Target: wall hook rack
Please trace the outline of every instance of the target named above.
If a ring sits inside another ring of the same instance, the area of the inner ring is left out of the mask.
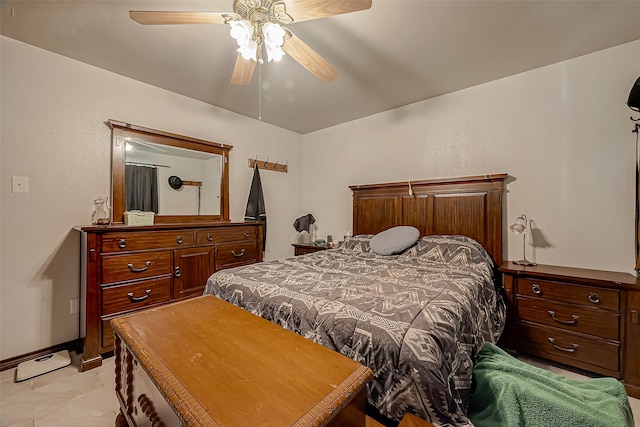
[[[256,155],[255,159],[248,158],[248,167],[253,168],[256,163],[259,169],[274,171],[286,173],[288,172],[288,161],[285,165],[280,163],[278,158],[275,163],[268,161],[268,156],[266,161],[258,160],[258,157]]]

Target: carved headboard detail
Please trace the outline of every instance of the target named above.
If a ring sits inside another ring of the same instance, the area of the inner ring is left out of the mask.
[[[478,241],[489,253],[498,266],[502,263],[503,226],[502,222],[504,187],[504,181],[509,174],[494,174],[490,175],[418,181],[360,185],[349,186],[353,193],[353,234],[374,234],[397,225],[410,225],[420,229],[421,236],[437,234],[465,235]]]

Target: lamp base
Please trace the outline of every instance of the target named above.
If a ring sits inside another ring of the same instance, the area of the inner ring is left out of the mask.
[[[529,261],[525,258],[526,259],[515,261],[513,261],[514,264],[526,266],[537,266],[537,263]]]

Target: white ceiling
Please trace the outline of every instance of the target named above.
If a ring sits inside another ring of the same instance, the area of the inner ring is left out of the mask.
[[[336,81],[329,83],[319,81],[288,56],[278,63],[266,63],[261,66],[262,84],[262,121],[303,134],[599,50],[640,39],[640,1],[484,1],[374,0],[371,9],[332,17],[290,24],[288,28],[337,68],[340,73]],[[128,10],[167,10],[231,12],[233,0],[187,1],[118,1],[2,0],[0,32],[4,35],[83,62],[254,118],[259,116],[259,77],[258,67],[250,85],[242,87],[231,85],[230,81],[236,57],[235,44],[226,25],[187,25],[143,26],[129,19]]]

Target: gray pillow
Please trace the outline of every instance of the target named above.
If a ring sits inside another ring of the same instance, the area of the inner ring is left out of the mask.
[[[377,234],[371,239],[370,244],[371,251],[379,255],[390,255],[397,254],[414,245],[418,240],[420,236],[419,230],[417,228],[410,226],[397,226],[386,230]]]

